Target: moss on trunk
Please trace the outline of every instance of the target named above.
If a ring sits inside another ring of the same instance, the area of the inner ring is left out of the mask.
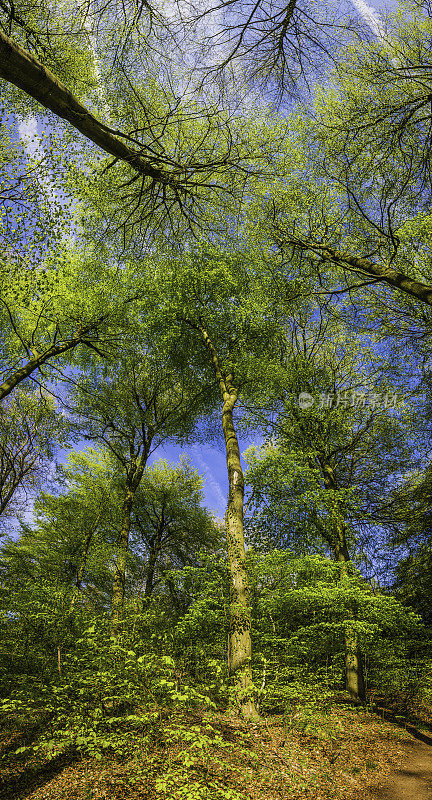
[[[258,718],[253,696],[254,692],[251,663],[252,650],[251,629],[251,613],[243,528],[244,506],[244,479],[237,436],[234,424],[233,414],[238,395],[232,374],[223,374],[216,350],[206,330],[201,326],[189,321],[190,325],[201,334],[204,343],[209,352],[223,403],[222,412],[222,424],[225,442],[229,489],[227,513],[227,544],[228,560],[231,577],[230,620],[228,654],[228,664],[233,683],[235,703],[244,719]]]

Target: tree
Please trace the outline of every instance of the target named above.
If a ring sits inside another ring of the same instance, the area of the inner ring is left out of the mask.
[[[430,20],[417,18],[395,26],[395,35],[378,44],[362,43],[347,49],[324,85],[317,87],[312,108],[304,106],[291,117],[290,130],[274,164],[274,181],[256,185],[254,196],[248,199],[253,240],[269,251],[269,240],[279,249],[281,262],[290,261],[300,280],[315,278],[317,293],[333,299],[344,290],[362,306],[368,302],[389,320],[388,306],[400,307],[399,318],[420,325],[431,318],[428,308],[420,309],[418,303],[430,307],[432,298],[428,261],[430,222],[426,204],[429,191],[424,165],[427,159],[427,121],[424,114],[429,93],[426,55]],[[264,220],[259,241],[257,219]],[[398,291],[393,297],[389,289]]]
[[[432,21],[430,5],[409,2],[400,4],[386,20],[382,36],[373,42],[361,42],[342,53],[334,74],[335,82],[334,90],[328,93],[318,113],[319,123],[325,125],[333,156],[339,153],[340,164],[350,182],[361,172],[380,172],[380,182],[387,172],[387,188],[392,183],[392,197],[405,193],[410,183],[410,193],[422,203],[422,194],[430,192],[430,101],[431,85],[429,52]]]
[[[66,443],[70,432],[67,422],[62,416],[55,412],[53,401],[49,395],[38,395],[35,391],[22,389],[0,410],[0,515],[10,515],[13,507],[20,508],[30,495],[36,491],[48,474],[57,448]]]
[[[27,557],[28,574],[36,581],[40,577],[49,576],[70,591],[71,607],[78,603],[99,609],[108,607],[112,580],[111,564],[114,554],[114,546],[118,524],[118,500],[113,467],[108,454],[88,448],[84,453],[74,451],[70,452],[65,466],[59,465],[53,478],[54,493],[42,491],[35,500],[33,523],[23,527],[22,534],[16,545],[10,545],[7,552],[10,560],[12,551],[16,553],[16,560],[24,564]]]
[[[296,715],[301,729],[312,734],[316,728],[319,711],[340,688],[340,672],[345,660],[345,643],[347,624],[352,624],[352,606],[356,606],[355,626],[361,641],[365,659],[368,696],[396,697],[412,691],[419,673],[425,673],[425,660],[421,667],[413,653],[414,648],[421,648],[421,639],[425,633],[418,616],[387,591],[371,586],[352,565],[342,580],[344,565],[317,554],[296,555],[289,549],[270,549],[264,553],[250,552],[251,572],[254,576],[253,590],[258,657],[255,667],[259,670],[259,655],[265,668],[260,700],[264,713],[274,713],[282,709]]]
[[[194,86],[177,88],[175,78],[176,64],[170,65],[168,57],[162,62],[152,44],[152,30],[162,24],[165,40],[168,36],[175,49],[174,41],[159,15],[148,6],[93,4],[91,11],[86,7],[47,9],[39,4],[29,8],[27,20],[21,18],[12,5],[5,3],[0,11],[3,23],[0,33],[0,76],[11,85],[23,91],[31,101],[24,105],[24,114],[35,107],[31,100],[35,100],[59,119],[65,119],[90,142],[111,157],[102,161],[102,173],[109,169],[116,177],[116,194],[121,196],[121,209],[117,203],[118,224],[126,224],[137,212],[139,228],[150,222],[155,228],[175,219],[174,208],[190,223],[199,218],[197,210],[213,202],[213,194],[235,192],[234,184],[241,190],[248,177],[255,152],[250,149],[239,119],[235,124],[229,109],[224,110]],[[12,91],[11,98],[18,112],[24,99]],[[80,161],[81,180],[84,180],[82,155]]]
[[[4,563],[11,575],[21,575],[35,584],[42,582],[49,576],[55,585],[69,593],[70,609],[85,608],[97,612],[109,609],[123,497],[122,478],[109,450],[87,448],[84,452],[71,451],[66,466],[59,465],[52,480],[52,492],[41,491],[35,500],[32,524],[21,524],[21,533],[17,540],[8,539],[2,550]],[[167,591],[177,613],[179,596],[171,572],[182,569],[186,565],[195,566],[199,564],[201,551],[215,549],[220,542],[220,532],[212,516],[202,505],[202,479],[183,458],[177,466],[162,460],[145,469],[132,509],[125,594],[132,598],[143,597],[144,611],[152,594],[162,595]]]
[[[112,617],[114,630],[118,628],[122,617],[125,595],[125,580],[133,509],[137,492],[150,454],[167,439],[187,437],[193,427],[194,416],[202,401],[201,392],[195,390],[192,375],[176,362],[170,364],[169,355],[160,350],[152,353],[146,338],[151,339],[152,331],[141,329],[141,337],[135,350],[124,351],[122,357],[112,363],[109,370],[102,373],[97,369],[76,384],[75,393],[76,403],[75,412],[87,436],[103,445],[111,453],[121,487],[122,499],[121,520],[117,546],[117,554],[112,597]]]
[[[176,321],[183,331],[183,348],[203,386],[213,386],[214,403],[219,398],[219,429],[223,436],[225,447],[229,489],[227,508],[227,548],[231,582],[230,629],[228,659],[230,671],[233,677],[236,704],[247,719],[257,714],[253,701],[253,686],[251,668],[251,614],[243,527],[244,505],[244,477],[233,411],[241,395],[258,396],[275,354],[275,332],[279,301],[266,270],[240,253],[233,254],[203,245],[194,248],[182,259],[160,262],[157,276],[158,304],[164,308],[165,324],[171,325]]]
[[[333,318],[321,317],[319,322],[300,314],[293,321],[284,356],[285,384],[282,391],[280,381],[274,416],[270,415],[272,390],[270,385],[265,419],[260,422],[270,440],[260,451],[249,453],[250,469],[246,476],[252,487],[251,505],[258,513],[258,529],[268,530],[271,543],[294,547],[301,553],[315,549],[318,537],[334,560],[341,565],[341,581],[349,576],[348,562],[366,557],[366,551],[374,561],[382,538],[379,525],[374,525],[374,516],[390,486],[415,460],[414,450],[406,444],[407,433],[413,431],[412,420],[380,406],[394,391],[385,376],[385,365],[369,347],[352,344],[346,349],[346,331],[334,311]],[[361,663],[355,632],[348,624],[346,634],[346,688],[353,697],[364,697]],[[352,607],[352,617],[356,617],[356,608]],[[252,535],[254,530],[254,517],[252,513]]]
[[[120,346],[129,308],[142,294],[142,281],[99,245],[98,253],[90,244],[81,249],[75,248],[67,241],[59,239],[49,250],[37,245],[39,227],[35,233],[36,245],[27,249],[26,253],[7,250],[0,264],[1,285],[0,292],[0,327],[3,337],[0,367],[1,371],[0,400],[5,399],[18,385],[30,379],[38,384],[36,375],[45,382],[48,376],[52,381],[61,372],[61,368],[85,358],[84,351],[90,351],[104,358]],[[19,227],[22,220],[20,215],[17,220]]]
[[[163,578],[175,566],[181,567],[194,562],[200,549],[215,547],[220,535],[210,514],[202,505],[202,480],[197,471],[192,469],[187,460],[182,458],[179,465],[174,466],[163,460],[158,461],[152,468],[147,467],[137,493],[132,518],[132,527],[138,547],[144,545],[146,561],[145,574],[144,599],[149,599],[161,581],[168,580],[168,586],[173,592],[173,585],[169,578]]]
[[[281,159],[281,169],[290,171],[289,184],[282,193],[275,186],[264,199],[267,216],[267,233],[281,250],[281,258],[290,258],[300,271],[315,275],[320,284],[318,291],[333,297],[335,292],[361,290],[362,303],[370,296],[370,302],[380,309],[391,303],[400,305],[400,315],[419,320],[423,313],[412,299],[430,307],[432,300],[428,256],[430,236],[430,220],[425,208],[429,191],[424,169],[427,158],[425,105],[428,101],[428,70],[422,62],[431,20],[416,20],[401,24],[394,37],[377,44],[361,44],[356,52],[350,47],[331,77],[331,84],[317,89],[311,120],[306,109],[292,119],[293,134]],[[399,290],[393,298],[386,289]],[[426,308],[423,315],[428,319],[430,313]]]
[[[66,467],[59,466],[51,482],[52,493],[42,490],[36,498],[31,522],[22,523],[18,537],[7,538],[2,547],[0,559],[2,617],[10,615],[15,619],[12,626],[5,625],[3,631],[20,642],[12,681],[15,688],[21,689],[30,673],[44,686],[53,676],[62,677],[64,656],[70,651],[89,619],[109,607],[112,573],[111,566],[114,550],[113,542],[117,519],[112,519],[113,508],[112,490],[103,457],[93,452],[70,454]],[[2,663],[4,671],[3,681],[11,681],[7,674],[10,661],[7,652],[9,646],[5,638]]]

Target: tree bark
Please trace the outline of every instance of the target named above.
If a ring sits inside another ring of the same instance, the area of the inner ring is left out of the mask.
[[[115,635],[118,634],[120,623],[123,613],[125,593],[125,581],[131,522],[131,517],[134,497],[135,493],[130,485],[127,487],[122,509],[122,520],[120,533],[117,546],[117,554],[114,577],[112,592],[112,609],[111,614],[112,630]]]
[[[125,583],[132,512],[135,495],[142,478],[146,464],[150,447],[150,439],[145,444],[143,451],[137,462],[134,458],[126,479],[126,488],[122,507],[121,528],[117,546],[117,554],[113,584],[112,593],[111,620],[111,627],[113,635],[117,636],[119,632],[124,610],[125,590]]]
[[[355,628],[347,625],[345,632],[345,688],[353,700],[360,701],[365,701],[365,690],[363,668],[363,661],[357,638]],[[346,564],[351,560],[346,540],[346,528],[341,520],[340,509],[336,509],[335,513],[336,517],[332,527],[332,543],[334,559],[341,565],[341,582],[347,581],[348,575]],[[323,459],[319,459],[324,479],[325,488],[329,491],[338,489],[331,465]],[[351,607],[352,620],[356,619],[356,609]]]
[[[341,252],[324,243],[312,242],[277,233],[279,243],[298,247],[303,250],[317,253],[324,259],[345,268],[350,271],[359,274],[366,275],[380,282],[385,283],[424,303],[432,306],[432,286],[412,278],[397,270],[389,264],[378,264],[368,259]]]
[[[222,424],[226,448],[226,458],[229,486],[227,514],[227,544],[228,560],[231,577],[230,626],[228,643],[228,667],[234,683],[235,702],[245,720],[259,717],[253,697],[253,684],[251,664],[252,651],[250,594],[246,563],[243,522],[244,514],[244,479],[237,436],[234,425],[233,412],[239,391],[233,386],[231,374],[223,376],[216,350],[205,329],[189,321],[189,325],[199,331],[210,354],[215,375],[218,382],[223,403],[222,414]]]
[[[118,159],[129,164],[137,172],[152,179],[156,183],[176,187],[179,183],[179,176],[154,166],[138,152],[123,142],[116,133],[91,114],[54,74],[27,51],[8,37],[4,32],[0,29],[0,77],[21,89],[36,100],[43,106],[69,122],[87,138],[103,150]]]
[[[147,600],[151,595],[153,590],[154,576],[157,559],[160,551],[163,528],[163,516],[162,516],[156,532],[150,539],[150,549],[147,570],[144,596]]]

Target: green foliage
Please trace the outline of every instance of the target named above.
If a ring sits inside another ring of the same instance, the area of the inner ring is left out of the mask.
[[[84,628],[78,636],[58,650],[57,675],[53,668],[44,676],[36,674],[31,682],[27,682],[2,701],[1,706],[3,713],[33,718],[45,718],[50,721],[49,730],[39,740],[34,749],[56,753],[72,746],[83,753],[100,759],[105,751],[129,753],[142,744],[139,739],[134,743],[131,732],[136,731],[137,738],[158,719],[160,705],[183,706],[210,703],[210,699],[186,684],[179,691],[177,683],[175,662],[171,657],[155,652],[131,634],[123,634],[120,639],[111,636],[109,619],[103,617],[93,618],[89,626]],[[75,618],[76,626],[85,622]]]
[[[71,427],[67,420],[55,410],[54,398],[49,392],[37,394],[31,387],[17,389],[15,394],[3,404],[0,414],[0,515],[9,517],[14,513],[25,508],[25,502],[29,496],[34,494],[45,480],[55,454],[60,447],[68,444],[72,434]]]
[[[173,747],[177,752],[174,762],[156,782],[156,789],[177,800],[201,800],[205,797],[214,800],[241,800],[241,796],[235,791],[221,785],[218,781],[210,780],[205,776],[198,779],[190,775],[194,767],[199,765],[200,769],[208,770],[210,764],[222,765],[222,761],[214,753],[215,749],[219,750],[225,748],[233,749],[234,745],[230,742],[226,742],[220,734],[216,733],[211,725],[207,724],[203,727],[195,725],[186,728],[181,726],[164,728],[164,739],[167,745]]]
[[[213,517],[203,506],[202,478],[190,465],[186,458],[181,455],[179,464],[175,466],[161,459],[146,470],[136,496],[132,517],[132,536],[131,549],[135,554],[135,569],[139,575],[142,570],[142,559],[146,559],[144,595],[144,602],[165,583],[172,595],[173,601],[181,605],[184,594],[182,586],[176,584],[175,569],[187,564],[193,564],[200,560],[199,548],[209,551],[220,544],[220,532]]]
[[[199,555],[201,566],[186,566],[172,574],[176,586],[189,597],[187,610],[174,621],[172,632],[173,652],[178,664],[197,686],[204,688],[219,702],[226,703],[229,695],[226,656],[226,644],[228,632],[228,615],[230,578],[226,558],[201,551]]]
[[[342,687],[344,636],[347,626],[356,630],[361,649],[368,653],[368,691],[384,690],[384,677],[392,659],[391,651],[401,664],[409,662],[410,648],[407,642],[409,636],[421,640],[423,630],[420,618],[393,597],[382,592],[374,593],[355,569],[351,568],[349,576],[344,575],[345,565],[330,561],[321,556],[294,557],[289,552],[275,551],[263,555],[249,553],[249,558],[253,559],[255,625],[257,629],[255,651],[257,687],[261,678],[260,704],[263,709],[269,710],[307,701],[314,696],[324,700]],[[352,619],[352,607],[356,607],[356,620]]]

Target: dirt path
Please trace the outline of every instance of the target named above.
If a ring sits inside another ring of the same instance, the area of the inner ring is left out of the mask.
[[[370,796],[371,800],[432,800],[432,745],[413,738],[404,745],[405,755],[401,768],[392,770],[388,779],[383,786],[372,788]]]

